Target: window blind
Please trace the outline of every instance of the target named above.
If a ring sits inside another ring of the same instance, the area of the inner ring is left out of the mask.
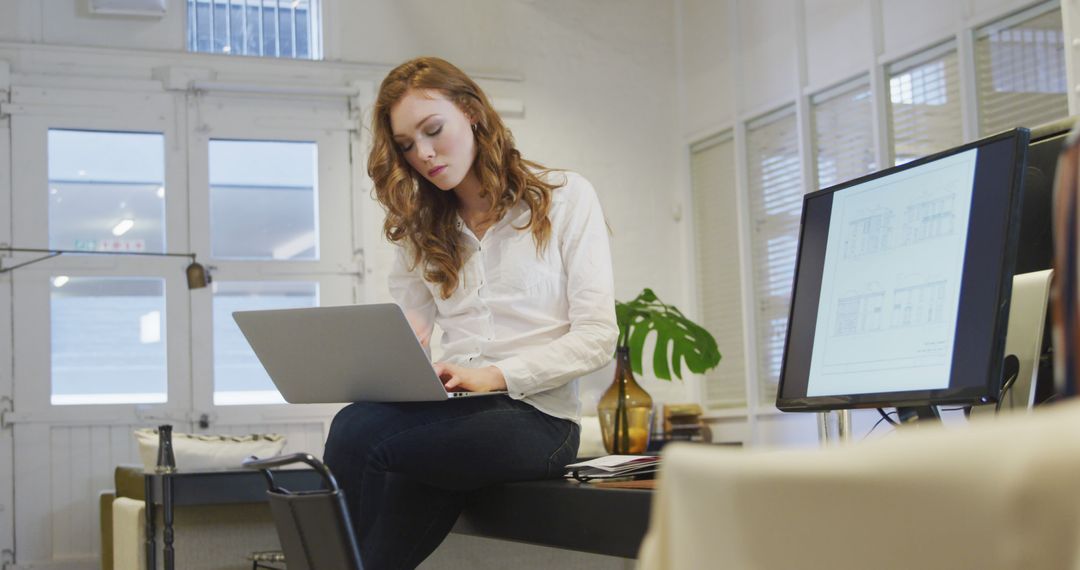
[[[877,169],[874,147],[872,95],[868,80],[863,78],[821,93],[812,97],[812,115],[817,172],[817,188],[824,188],[852,179]]]
[[[793,276],[803,191],[795,109],[793,105],[750,122],[747,127],[748,184],[752,224],[751,238],[757,346],[756,363],[759,386],[759,405],[771,405],[774,401],[783,352]]]
[[[1068,116],[1067,89],[1063,26],[1060,5],[1056,2],[1048,2],[1034,7],[986,26],[976,31],[975,51],[979,124],[980,134],[987,135],[1020,126],[1030,127]]]
[[[958,59],[954,43],[949,42],[887,66],[890,85],[889,116],[892,137],[891,141],[894,164],[900,164],[963,143],[963,132]]]
[[[702,391],[703,400],[708,408],[740,408],[746,406],[745,361],[742,331],[742,290],[740,282],[738,220],[735,181],[735,149],[731,133],[727,133],[691,146],[691,182],[696,254],[699,321],[716,339],[722,358],[718,366],[706,373]]]

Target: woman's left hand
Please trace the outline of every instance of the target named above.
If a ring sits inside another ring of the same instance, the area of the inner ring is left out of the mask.
[[[447,391],[486,392],[490,391],[503,390],[507,388],[505,379],[500,369],[494,366],[489,366],[482,368],[469,368],[446,362],[439,362],[434,364],[434,368]]]

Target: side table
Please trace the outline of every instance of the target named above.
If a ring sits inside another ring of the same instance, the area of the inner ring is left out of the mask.
[[[213,505],[266,502],[267,481],[259,472],[239,469],[229,470],[180,471],[169,474],[145,473],[144,478],[146,502],[145,515],[146,542],[145,553],[148,570],[156,569],[156,514],[158,506],[162,509],[163,525],[163,562],[165,570],[175,570],[175,558],[173,528],[175,506]],[[318,473],[312,470],[273,470],[275,483],[287,489],[298,491],[323,489],[322,480]]]

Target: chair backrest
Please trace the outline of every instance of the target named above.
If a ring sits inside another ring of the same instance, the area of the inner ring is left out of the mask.
[[[340,490],[316,493],[293,494],[277,492],[270,490],[268,496],[275,524],[289,570],[311,570],[330,569],[361,570],[359,555],[348,517],[343,495]]]
[[[328,468],[309,454],[300,454],[260,460],[254,457],[244,462],[244,467],[261,470],[267,478],[269,489],[267,493],[273,518],[289,570],[321,570],[328,569],[359,570],[363,568],[344,497],[344,491],[340,489]],[[326,489],[321,491],[291,492],[275,484],[270,468],[299,462],[308,464],[323,476]]]

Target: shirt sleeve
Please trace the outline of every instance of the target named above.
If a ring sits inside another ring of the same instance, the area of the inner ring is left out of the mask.
[[[567,173],[568,183],[556,192],[566,192],[566,203],[562,204],[564,220],[553,221],[553,232],[558,232],[558,246],[566,275],[570,330],[552,343],[525,350],[518,354],[495,363],[504,375],[511,398],[518,399],[557,387],[599,368],[612,359],[618,335],[614,306],[613,271],[606,223],[595,191],[588,181],[576,174]]]
[[[395,302],[401,307],[415,334],[425,348],[430,346],[430,340],[435,322],[436,306],[432,293],[424,281],[420,267],[412,267],[412,257],[405,246],[396,246],[395,260],[388,279],[390,293]]]

